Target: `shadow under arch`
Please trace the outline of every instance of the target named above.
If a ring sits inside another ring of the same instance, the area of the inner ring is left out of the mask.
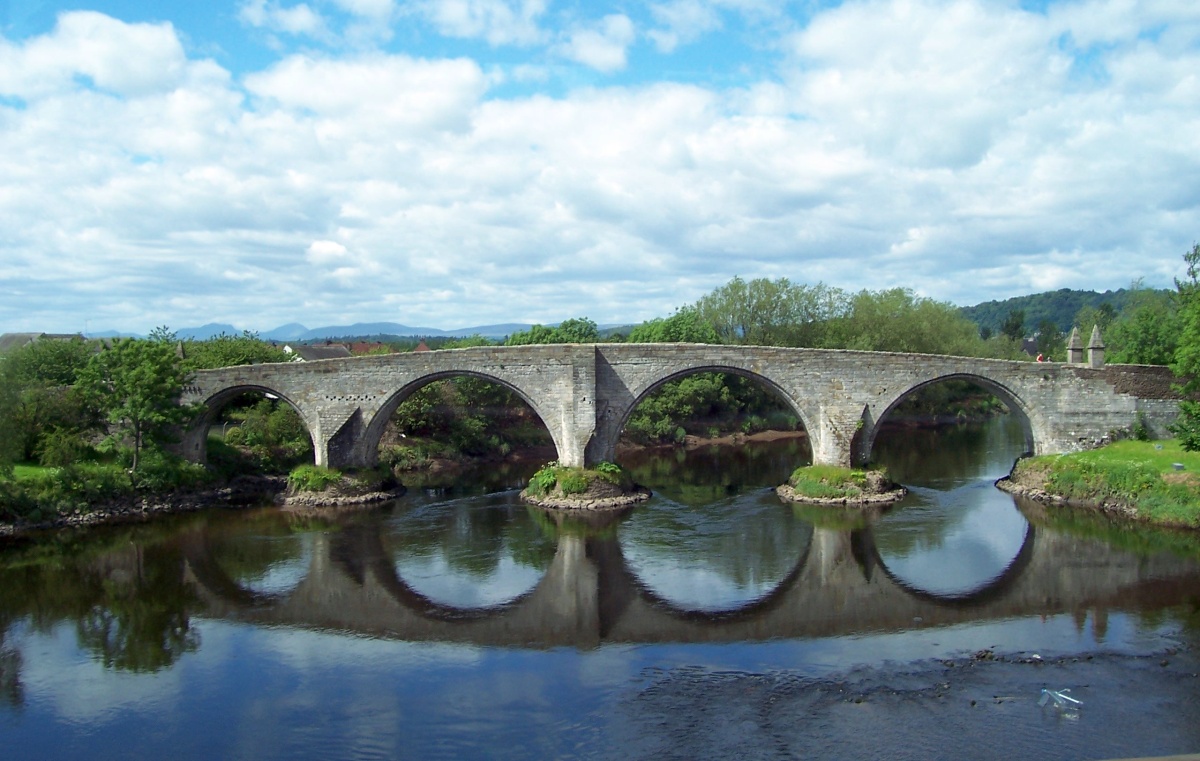
[[[313,436],[314,424],[306,416],[304,410],[285,394],[271,387],[261,384],[237,384],[222,389],[211,395],[201,403],[204,409],[189,425],[189,429],[203,434],[205,439],[210,428],[220,414],[229,403],[241,396],[249,394],[261,394],[267,398],[273,397],[288,404],[300,419],[315,451],[316,442]],[[201,445],[197,452],[201,464],[207,462],[206,446]]]
[[[1003,402],[1021,424],[1025,442],[1025,453],[1035,453],[1040,426],[1040,418],[1016,392],[1004,385],[985,376],[967,373],[950,373],[923,381],[900,392],[872,422],[869,418],[869,410],[864,410],[864,422],[869,424],[863,427],[863,433],[856,450],[863,461],[869,461],[881,425],[898,405],[915,393],[927,387],[948,381],[965,381],[978,386],[991,393]]]
[[[616,442],[639,406],[650,396],[667,383],[694,375],[708,373],[721,373],[735,375],[757,383],[770,391],[787,405],[788,409],[796,415],[806,434],[806,438],[811,441],[812,426],[808,416],[797,401],[780,385],[768,376],[740,367],[718,364],[689,367],[666,375],[648,386],[637,396],[632,399],[620,418],[612,423],[608,445],[611,450],[600,454],[599,459],[612,460],[615,455]]]
[[[742,622],[773,611],[783,603],[806,569],[813,546],[813,533],[810,532],[808,541],[793,567],[777,585],[764,595],[736,607],[716,610],[685,608],[654,591],[630,566],[620,546],[619,538],[611,538],[605,554],[606,572],[612,574],[614,582],[619,586],[623,585],[633,590],[653,607],[674,618],[693,623],[709,623],[713,624]]]
[[[530,408],[550,435],[559,454],[564,450],[559,439],[559,435],[546,424],[547,416],[534,399],[518,386],[494,375],[464,369],[434,372],[417,379],[397,389],[379,409],[366,426],[362,439],[362,446],[368,462],[372,464],[377,462],[379,444],[388,423],[400,405],[415,393],[434,382],[463,377],[476,379],[496,384],[512,392]]]
[[[869,578],[874,568],[878,568],[891,583],[913,598],[936,605],[951,608],[964,608],[983,605],[1003,599],[1009,591],[1019,580],[1032,560],[1036,543],[1037,529],[1028,521],[1021,548],[1004,569],[994,577],[974,589],[962,593],[940,594],[921,589],[904,580],[892,571],[882,559],[870,528],[861,530],[856,538],[858,543],[856,550],[862,552],[864,557],[869,558],[869,567],[864,563],[864,573]]]

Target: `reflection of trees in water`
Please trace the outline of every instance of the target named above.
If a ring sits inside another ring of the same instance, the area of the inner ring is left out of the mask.
[[[877,436],[871,456],[872,462],[886,467],[892,479],[906,483],[936,483],[940,481],[977,478],[998,468],[1006,470],[1025,450],[1024,432],[1021,423],[1015,416],[1007,415],[985,423],[970,423],[940,426],[932,429],[884,425]]]
[[[682,503],[700,505],[727,498],[747,488],[772,487],[785,482],[795,468],[810,459],[807,439],[790,438],[774,441],[753,441],[732,445],[715,445],[669,451],[647,450],[631,452],[620,457],[621,464],[630,471],[634,481]]]
[[[622,551],[638,571],[639,559],[664,567],[687,568],[715,573],[740,588],[754,587],[781,582],[792,571],[809,546],[813,530],[812,525],[800,519],[772,493],[698,506],[680,505],[656,498],[637,509],[620,530]],[[643,581],[653,586],[655,579],[643,577]]]
[[[181,654],[197,649],[200,639],[190,627],[190,612],[196,601],[183,582],[182,559],[177,550],[165,545],[151,546],[124,544],[124,548],[76,557],[67,554],[42,556],[35,562],[0,569],[0,620],[28,619],[34,631],[48,632],[63,620],[75,623],[80,647],[93,653],[106,667],[134,671],[155,671],[173,664]],[[0,686],[8,696],[19,695],[19,678],[9,671],[20,666],[19,653],[15,657],[1,656]]]
[[[17,708],[24,704],[24,691],[20,676],[23,661],[20,651],[8,645],[6,641],[12,621],[4,612],[0,610],[0,702]]]
[[[427,507],[407,516],[397,525],[389,543],[405,556],[425,559],[442,558],[450,569],[482,579],[495,574],[505,556],[520,565],[542,570],[548,567],[554,555],[555,543],[530,516],[526,508],[519,504],[446,503]]]

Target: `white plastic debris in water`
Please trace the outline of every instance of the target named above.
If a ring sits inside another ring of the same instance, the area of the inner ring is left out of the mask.
[[[1038,705],[1043,707],[1052,702],[1056,708],[1063,709],[1068,709],[1078,707],[1083,702],[1065,693],[1070,693],[1069,688],[1058,690],[1051,690],[1042,688]]]

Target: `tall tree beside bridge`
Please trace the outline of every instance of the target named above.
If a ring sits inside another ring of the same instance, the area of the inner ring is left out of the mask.
[[[132,470],[137,470],[142,452],[148,446],[157,446],[166,442],[167,432],[171,426],[185,422],[192,416],[189,410],[179,405],[178,401],[188,377],[176,353],[174,337],[164,329],[157,329],[150,340],[131,339],[114,341],[111,347],[95,355],[80,374],[78,381],[81,390],[104,414],[110,426],[110,438],[119,445],[126,444],[132,448]]]
[[[1182,389],[1186,394],[1194,395],[1200,392],[1200,244],[1196,244],[1183,258],[1188,265],[1186,279],[1176,281],[1179,304],[1179,317],[1182,328],[1172,370],[1182,378]],[[1183,448],[1189,451],[1200,451],[1200,402],[1192,400],[1180,401],[1180,414],[1176,423],[1171,429],[1180,439]]]

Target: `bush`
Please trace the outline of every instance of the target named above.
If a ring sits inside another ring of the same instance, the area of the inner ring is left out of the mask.
[[[825,465],[813,465],[797,468],[790,477],[788,483],[799,495],[815,498],[841,498],[849,496],[856,496],[862,493],[866,485],[867,477],[866,471]]]
[[[564,495],[582,494],[588,490],[589,480],[582,472],[569,471],[561,474],[558,479],[558,485]]]
[[[78,432],[60,428],[54,428],[44,433],[37,446],[38,462],[44,466],[55,467],[68,466],[89,458],[94,455],[94,450]]]
[[[1184,400],[1179,402],[1180,414],[1176,421],[1167,428],[1179,439],[1183,450],[1191,452],[1200,451],[1200,402]]]
[[[303,465],[292,470],[287,479],[289,487],[296,491],[307,492],[315,492],[322,491],[328,486],[339,481],[342,475],[339,471],[322,466],[310,465]]]

